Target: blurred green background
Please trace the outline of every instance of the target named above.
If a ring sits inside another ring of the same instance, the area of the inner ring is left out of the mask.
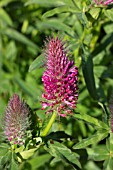
[[[75,64],[79,69],[79,97],[76,112],[88,114],[101,120],[105,119],[104,112],[106,108],[108,113],[107,118],[109,118],[108,102],[113,88],[113,15],[113,10],[110,5],[108,8],[91,6],[91,0],[64,0],[60,1],[48,0],[1,0],[0,3],[0,113],[3,114],[10,96],[17,92],[21,97],[25,99],[32,109],[36,109],[37,114],[42,120],[46,117],[44,113],[41,109],[40,98],[43,91],[43,87],[41,79],[44,69],[44,67],[40,67],[45,60],[43,56],[38,58],[37,58],[42,53],[44,44],[46,37],[60,35],[58,36],[67,41],[70,56],[74,57]],[[56,120],[52,130],[65,130],[66,133],[72,136],[78,141],[89,136],[95,132],[95,130],[92,126],[81,121],[70,118],[65,119]],[[102,161],[98,164],[91,160],[84,161],[84,152],[79,152],[82,156],[83,166],[85,170],[101,170],[102,166]],[[39,169],[48,169],[65,170],[67,166],[60,162],[54,165],[45,164]],[[68,147],[71,147],[71,143],[67,143]],[[104,140],[102,144],[106,144]]]

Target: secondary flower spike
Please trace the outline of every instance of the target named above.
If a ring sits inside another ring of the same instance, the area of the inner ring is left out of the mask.
[[[68,114],[71,114],[74,108],[75,110],[78,97],[78,69],[75,65],[74,67],[74,61],[69,60],[69,57],[66,50],[65,45],[58,37],[49,39],[46,45],[46,49],[45,53],[47,61],[46,66],[46,70],[43,75],[42,78],[42,79],[44,86],[44,91],[46,91],[42,94],[42,98],[44,98],[44,101],[42,101],[42,109],[49,107],[49,110],[46,112],[50,112],[57,111],[57,112],[60,116],[64,117]]]
[[[5,112],[5,134],[8,140],[13,144],[18,144],[20,145],[24,143],[25,141],[25,137],[26,131],[29,125],[30,125],[29,118],[29,108],[25,102],[20,100],[19,96],[16,94],[14,94],[10,99],[8,103],[8,105]]]

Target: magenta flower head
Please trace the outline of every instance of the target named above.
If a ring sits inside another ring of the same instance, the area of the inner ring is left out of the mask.
[[[113,3],[113,0],[93,0],[93,2],[97,5],[109,5]]]
[[[13,97],[11,97],[8,103],[8,105],[5,112],[5,119],[4,128],[5,134],[8,140],[9,141],[13,144],[20,144],[18,145],[24,144],[25,140],[26,131],[28,127],[30,124],[29,117],[29,113],[30,111],[28,106],[25,102],[20,100],[19,96],[16,94],[14,94]]]
[[[42,98],[44,98],[44,101],[42,101],[42,109],[49,107],[49,109],[46,113],[56,111],[60,116],[64,117],[68,114],[71,114],[74,108],[75,110],[78,97],[78,69],[75,65],[74,67],[74,61],[69,60],[69,56],[67,54],[66,48],[64,43],[57,37],[56,38],[52,38],[48,40],[48,43],[46,43],[46,53],[45,53],[47,58],[46,69],[42,77],[43,85],[44,83],[44,89],[46,91],[42,94]]]
[[[113,0],[108,0],[104,2],[104,5],[109,5],[113,3]]]

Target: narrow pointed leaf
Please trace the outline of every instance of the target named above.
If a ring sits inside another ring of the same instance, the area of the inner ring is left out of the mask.
[[[48,19],[50,20],[46,20],[42,22],[37,22],[37,24],[36,25],[39,30],[48,29],[46,28],[53,29],[54,29],[66,32],[67,33],[72,36],[74,35],[74,30],[73,32],[72,28],[67,25],[63,23],[61,23],[63,22],[57,19]]]
[[[41,6],[46,6],[44,7],[50,6],[48,7],[53,6],[57,6],[64,5],[66,4],[62,1],[56,0],[58,1],[50,0],[52,1],[44,0],[43,1],[37,0],[30,0],[24,4],[26,5],[35,4],[39,4]]]
[[[62,6],[58,7],[54,9],[50,10],[45,13],[44,12],[43,18],[50,17],[56,14],[58,14],[64,12],[68,12],[72,13],[81,12],[79,10],[68,6]]]
[[[90,116],[91,115],[83,114],[76,114],[74,115],[73,116],[73,117],[87,122],[90,124],[100,127],[100,128],[109,130],[109,129],[108,125],[101,121],[95,118]]]
[[[4,9],[0,8],[0,20],[3,20],[7,25],[12,26],[13,26],[13,23],[10,17],[6,11]]]
[[[38,49],[38,46],[26,37],[24,35],[17,31],[13,29],[9,28],[6,29],[1,31],[0,33],[3,34],[4,34],[11,38],[20,42],[24,44],[32,47],[33,48]]]
[[[98,143],[98,142],[102,140],[106,137],[108,136],[108,131],[100,131],[102,132],[98,132],[95,134],[86,139],[84,139],[80,142],[73,146],[73,149],[79,149],[84,148],[89,145]]]
[[[37,100],[41,97],[41,91],[38,89],[34,89],[36,88],[31,85],[33,84],[29,84],[20,79],[21,78],[15,77],[14,80],[21,88],[24,92],[33,98]]]
[[[94,100],[97,100],[98,98],[96,89],[94,76],[93,67],[93,59],[91,55],[85,50],[84,45],[82,48],[83,52],[82,59],[82,69],[83,73],[87,88],[89,92],[89,93]]]
[[[30,72],[38,68],[43,67],[46,62],[46,59],[45,58],[42,54],[36,58],[32,63],[29,68],[29,72]],[[45,61],[44,62],[44,60],[45,60]]]

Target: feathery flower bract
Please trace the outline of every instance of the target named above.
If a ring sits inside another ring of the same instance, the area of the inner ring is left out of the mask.
[[[60,116],[64,117],[68,114],[71,114],[74,108],[75,110],[78,97],[78,69],[75,65],[74,67],[74,61],[69,60],[69,55],[68,57],[67,52],[63,42],[57,36],[56,38],[52,38],[48,40],[48,43],[46,43],[46,50],[45,52],[47,61],[46,66],[47,67],[42,77],[43,85],[44,83],[44,88],[45,92],[42,94],[42,98],[46,99],[44,100],[46,101],[42,101],[42,109],[49,107],[49,110],[46,112],[50,112],[57,111],[57,112]]]
[[[11,97],[8,103],[8,105],[5,112],[5,118],[4,122],[5,120],[4,126],[5,126],[4,128],[5,134],[8,140],[9,141],[13,144],[18,144],[20,145],[24,143],[25,141],[25,137],[26,131],[28,127],[30,124],[29,117],[29,113],[30,111],[28,106],[25,102],[20,100],[19,96],[16,94],[14,94],[13,97]]]

